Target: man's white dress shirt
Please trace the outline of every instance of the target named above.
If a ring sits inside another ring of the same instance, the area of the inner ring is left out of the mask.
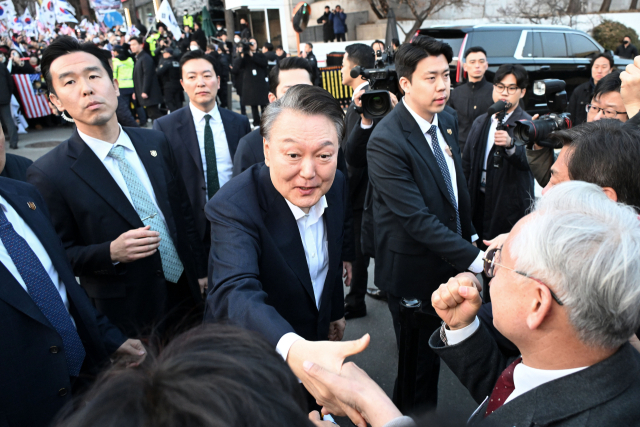
[[[192,113],[202,161],[206,189],[207,187],[207,166],[204,141],[204,133],[206,124],[205,115],[209,114],[211,118],[209,121],[209,125],[212,131],[216,155],[216,161],[220,188],[231,179],[233,170],[233,165],[227,139],[221,117],[217,105],[209,112],[204,112],[193,106],[190,102],[189,107]]]
[[[587,367],[559,370],[545,370],[533,368],[526,366],[524,362],[516,365],[513,378],[515,389],[504,402],[504,405],[521,395],[543,384],[577,372],[587,368]],[[453,345],[458,344],[471,336],[481,326],[477,316],[472,323],[466,327],[455,331],[445,329],[445,334],[449,345]]]
[[[456,205],[459,206],[459,200],[457,182],[457,176],[453,157],[447,154],[450,149],[438,125],[438,115],[434,114],[433,118],[431,123],[413,111],[403,98],[402,102],[409,112],[416,121],[427,141],[429,148],[433,151],[433,142],[431,137],[427,132],[430,130],[431,126],[436,126],[438,142],[441,150],[444,156],[448,171],[451,179]],[[474,273],[479,274],[483,269],[483,262],[484,252],[481,251],[468,269]],[[477,234],[471,237],[472,242],[478,241],[478,236]]]
[[[324,222],[323,213],[328,206],[326,197],[322,195],[322,198],[313,206],[309,209],[309,213],[305,214],[303,210],[285,199],[297,223],[303,246],[313,288],[317,308],[320,309],[320,303],[329,267],[328,241]],[[276,350],[286,361],[289,350],[292,344],[302,337],[294,333],[287,333],[277,343]]]
[[[17,234],[23,237],[38,258],[58,291],[67,310],[69,310],[69,304],[65,284],[60,280],[57,272],[45,248],[32,230],[15,210],[7,200],[0,196],[0,207],[3,211],[7,219],[12,225]],[[0,240],[0,261],[14,277],[27,293],[27,286],[9,254],[1,239]]]
[[[135,210],[134,204],[125,180],[119,168],[118,161],[114,158],[107,155],[114,146],[119,145],[124,146],[124,157],[130,165],[149,195],[160,218],[166,223],[163,213],[159,208],[153,188],[147,173],[128,135],[120,128],[120,133],[117,140],[114,144],[91,137],[78,130],[79,135],[82,139],[96,155],[103,164],[118,186],[123,192]]]

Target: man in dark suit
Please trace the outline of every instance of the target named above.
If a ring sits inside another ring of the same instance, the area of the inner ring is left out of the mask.
[[[253,123],[254,126],[260,126],[260,115],[258,111],[258,106],[262,112],[268,103],[268,83],[266,82],[268,74],[268,61],[266,57],[263,53],[257,51],[257,42],[255,38],[251,38],[246,49],[244,41],[238,55],[233,62],[233,69],[237,76],[242,82],[242,99],[245,106],[251,106]]]
[[[508,108],[505,113],[499,112],[490,116],[486,112],[476,118],[469,132],[463,156],[463,171],[467,179],[471,202],[472,221],[480,240],[490,240],[503,233],[508,233],[515,224],[526,214],[534,197],[534,186],[533,177],[527,161],[525,146],[515,146],[513,133],[517,120],[530,120],[531,116],[519,107],[520,100],[525,94],[528,81],[527,72],[521,65],[504,64],[497,71],[494,77],[493,102],[506,102]],[[497,129],[500,121],[507,129]],[[480,241],[480,247],[485,248],[484,244]]]
[[[182,77],[181,83],[189,97],[189,105],[155,121],[154,129],[164,132],[173,149],[177,163],[185,182],[189,199],[193,210],[198,233],[207,253],[210,246],[210,227],[204,213],[204,207],[217,191],[231,179],[234,157],[240,139],[252,131],[247,117],[226,109],[218,108],[216,98],[220,80],[215,71],[213,60],[200,49],[185,54],[180,61]]]
[[[138,359],[146,354],[139,340],[129,340],[101,314],[97,313],[84,292],[78,285],[55,230],[51,224],[46,204],[36,189],[32,185],[1,177],[0,182],[0,284],[0,321],[5,325],[0,342],[0,363],[3,369],[0,396],[0,426],[47,426],[59,410],[71,399],[72,395],[106,364],[113,353]]]
[[[640,289],[637,285],[640,263],[637,253],[640,241],[637,213],[632,209],[609,200],[600,186],[573,180],[556,186],[539,200],[535,212],[519,221],[498,251],[487,252],[486,271],[492,279],[490,289],[493,308],[493,325],[520,350],[520,357],[506,357],[486,328],[476,317],[481,301],[476,277],[465,272],[451,279],[433,294],[432,304],[444,324],[431,335],[430,345],[451,369],[480,405],[469,420],[469,425],[637,425],[640,415],[640,354],[627,342],[640,325]]]
[[[0,176],[14,179],[26,182],[26,173],[27,169],[33,162],[29,159],[25,157],[6,153],[5,148],[5,139],[3,130],[0,127]]]
[[[415,298],[428,301],[432,292],[449,277],[461,271],[469,270],[478,273],[482,270],[482,252],[470,242],[478,239],[471,221],[469,196],[463,174],[457,138],[457,123],[452,116],[443,111],[450,91],[449,66],[453,54],[450,45],[425,37],[418,37],[411,43],[402,45],[398,50],[395,61],[401,87],[405,95],[402,101],[387,115],[373,131],[367,147],[367,158],[372,202],[371,217],[363,223],[363,231],[371,228],[376,259],[375,284],[387,292],[397,340],[399,341],[399,305],[402,298]],[[425,331],[420,335],[418,376],[416,382],[416,408],[436,408],[439,372],[439,359],[428,347],[429,332]],[[440,324],[434,313],[432,327],[436,327]]]
[[[155,64],[153,59],[149,53],[144,49],[144,44],[141,38],[135,37],[129,41],[130,48],[135,57],[135,65],[133,74],[134,86],[135,92],[133,96],[139,106],[144,107],[149,118],[154,120],[162,116],[159,106],[163,101],[161,88],[157,77]]]
[[[198,305],[206,284],[206,256],[195,227],[191,206],[172,149],[161,132],[119,126],[115,114],[118,92],[112,80],[111,68],[95,45],[81,44],[68,37],[60,37],[43,52],[42,70],[50,89],[50,101],[61,111],[75,119],[77,130],[72,137],[38,160],[28,169],[27,180],[38,188],[46,201],[55,227],[63,243],[74,272],[100,312],[108,316],[111,321],[129,334],[144,332],[151,327],[161,325],[161,332],[168,334],[187,316],[198,316]]]
[[[325,340],[341,341],[346,323],[344,318],[342,276],[342,246],[347,194],[346,181],[342,173],[336,170],[339,141],[343,134],[343,114],[338,102],[327,92],[315,86],[296,85],[266,110],[261,128],[265,141],[265,164],[254,165],[220,190],[206,206],[206,214],[211,223],[212,247],[210,254],[210,289],[204,319],[211,321],[226,321],[260,333],[272,344],[286,361],[295,347],[305,347],[305,342]],[[302,379],[301,360],[294,355],[299,364],[291,368]]]

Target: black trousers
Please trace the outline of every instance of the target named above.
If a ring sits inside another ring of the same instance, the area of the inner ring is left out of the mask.
[[[145,107],[146,112],[147,116],[153,120],[154,120],[163,116],[164,115],[157,105],[151,105],[153,106],[149,106]]]
[[[441,319],[434,313],[433,319],[430,318],[427,325],[419,331],[418,358],[414,410],[415,414],[437,409],[437,404],[438,384],[440,365],[440,359],[430,348],[428,342],[430,337],[441,325]],[[402,298],[388,293],[388,305],[392,316],[398,349],[400,349],[400,302]],[[393,397],[395,402],[397,402],[397,394],[398,384],[396,379]],[[423,301],[423,306],[431,307],[431,301]]]
[[[336,42],[345,41],[346,41],[345,37],[345,33],[335,33],[336,38]]]
[[[361,227],[363,210],[353,210],[353,216],[354,232],[356,252],[356,258],[352,265],[352,279],[349,292],[345,298],[345,303],[352,307],[357,308],[365,306],[365,299],[368,281],[368,267],[370,262],[370,258],[362,253],[361,240]]]
[[[258,107],[260,107],[260,111],[264,113],[265,106],[260,106],[252,105],[251,108],[253,120],[253,125],[256,126],[260,126],[260,115],[258,111]]]
[[[164,86],[164,98],[167,109],[171,112],[173,112],[181,108],[183,104],[183,88],[180,86]]]

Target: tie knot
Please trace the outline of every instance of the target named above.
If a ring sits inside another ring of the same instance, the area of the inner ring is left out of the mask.
[[[208,125],[210,120],[212,117],[211,115],[207,114],[204,117],[205,121],[206,119],[206,124]]]
[[[427,132],[429,135],[435,138],[437,135],[437,126],[433,125],[431,125],[431,126]]]
[[[111,149],[108,154],[108,156],[113,158],[121,162],[124,158],[124,147],[120,145],[114,145]]]

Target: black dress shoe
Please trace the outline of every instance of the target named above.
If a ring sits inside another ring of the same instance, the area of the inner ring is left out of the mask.
[[[370,295],[370,297],[378,300],[387,301],[387,294],[385,291],[375,288],[367,288],[366,292],[369,297]]]
[[[366,316],[366,306],[364,305],[360,307],[353,307],[347,304],[345,304],[344,311],[345,311],[344,315],[345,319],[349,319],[360,318]]]

